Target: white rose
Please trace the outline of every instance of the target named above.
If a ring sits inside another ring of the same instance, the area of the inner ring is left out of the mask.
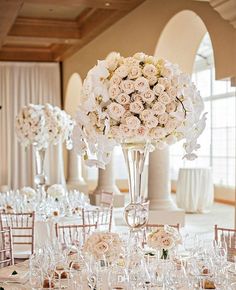
[[[178,127],[179,123],[177,120],[173,119],[168,119],[170,120],[166,123],[165,127],[168,133],[170,133],[176,129]]]
[[[120,138],[121,136],[120,132],[120,128],[117,126],[112,126],[110,129],[109,134],[108,135],[114,138]]]
[[[170,113],[174,112],[176,109],[176,103],[174,102],[172,102],[168,104],[167,103],[166,110],[169,114]]]
[[[158,84],[162,85],[166,88],[164,89],[167,89],[171,87],[171,81],[169,79],[162,77],[158,79]]]
[[[141,68],[137,65],[136,66],[132,66],[130,69],[128,76],[129,79],[135,79],[141,76],[142,74]]]
[[[169,114],[165,113],[161,115],[158,117],[158,119],[160,124],[163,125],[164,125],[168,122],[169,118]]]
[[[120,87],[126,94],[132,94],[130,93],[134,92],[134,82],[131,80],[125,80],[121,82]]]
[[[23,187],[20,191],[20,193],[24,195],[28,198],[33,198],[36,194],[36,192],[33,188],[29,187]]]
[[[147,77],[148,81],[150,86],[154,86],[157,82],[157,77],[155,76],[149,76],[151,77]]]
[[[154,116],[154,114],[153,110],[149,109],[147,109],[143,110],[140,114],[140,116],[143,121],[146,121],[150,119]]]
[[[142,72],[143,72],[143,75],[147,77],[155,76],[157,73],[157,68],[152,64],[145,64],[145,65]]]
[[[137,130],[137,133],[138,137],[142,137],[146,136],[147,132],[147,128],[145,126],[141,125]]]
[[[146,57],[146,55],[144,53],[140,52],[139,53],[135,53],[133,57],[134,58],[140,61],[144,62]]]
[[[115,99],[121,92],[121,91],[118,85],[114,85],[110,87],[109,90],[109,95],[111,99]]]
[[[153,128],[150,133],[153,138],[156,139],[160,139],[164,137],[165,137],[166,133],[166,130],[164,128],[160,127],[155,127],[157,128]]]
[[[158,101],[161,102],[166,105],[170,103],[171,101],[171,100],[169,96],[166,92],[164,92],[158,97]]]
[[[110,84],[111,86],[114,85],[119,85],[120,84],[122,80],[119,76],[114,74],[111,78],[110,80]]]
[[[161,244],[163,249],[168,250],[174,247],[175,243],[174,244],[174,239],[172,237],[168,236],[164,237],[161,241]]]
[[[116,99],[118,103],[120,103],[122,105],[128,104],[130,101],[130,97],[129,95],[125,93],[120,93],[122,94],[118,95],[117,99]]]
[[[117,68],[120,57],[120,54],[116,52],[113,52],[109,54],[106,58],[106,64],[108,69],[112,71],[113,71]]]
[[[122,124],[119,126],[121,134],[123,137],[131,137],[133,133],[133,130],[129,128],[126,124]]]
[[[139,119],[140,118],[138,118],[134,116],[131,116],[126,118],[126,122],[127,126],[131,129],[138,129],[141,123]]]
[[[144,92],[148,90],[149,88],[149,83],[147,79],[143,77],[140,77],[136,79],[135,82],[134,86],[137,91],[140,92]]]
[[[48,196],[49,195],[55,198],[59,198],[65,195],[65,191],[64,187],[60,184],[55,184],[51,186],[47,189]]]
[[[139,61],[136,59],[132,57],[128,57],[124,59],[124,64],[128,66],[128,67],[135,66],[139,66]]]
[[[150,90],[148,90],[141,95],[143,101],[149,104],[153,102],[152,101],[155,99],[155,95],[153,91],[149,89]]]
[[[169,96],[173,101],[177,95],[177,88],[173,87],[169,87],[166,92],[167,92]]]
[[[132,101],[141,101],[142,103],[142,95],[139,93],[133,93],[132,96]]]
[[[139,114],[144,108],[142,102],[138,101],[137,101],[130,103],[130,110],[131,112]]]
[[[164,104],[160,102],[156,102],[153,106],[152,109],[155,113],[156,115],[160,115],[165,113],[166,107]]]
[[[158,124],[158,119],[157,118],[153,116],[153,117],[146,121],[145,124],[148,128],[155,128]]]
[[[102,241],[100,242],[96,244],[95,244],[93,249],[95,253],[95,256],[96,254],[99,258],[100,257],[104,255],[108,252],[109,248],[108,244],[106,242]]]
[[[114,102],[109,105],[108,105],[107,109],[108,107],[108,112],[110,116],[111,117],[116,120],[119,120],[122,115],[124,114],[125,110],[125,108],[121,105]]]
[[[159,96],[160,95],[164,92],[165,88],[163,85],[159,84],[158,84],[153,87],[153,91],[155,94],[155,95]]]
[[[162,67],[161,71],[161,75],[164,77],[170,78],[173,74],[173,71],[171,67],[165,66],[163,67]]]
[[[115,70],[115,74],[119,76],[119,77],[123,79],[123,78],[127,77],[129,70],[128,72],[128,67],[126,65],[122,65]]]

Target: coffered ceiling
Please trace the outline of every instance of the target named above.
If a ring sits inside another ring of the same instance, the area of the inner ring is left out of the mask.
[[[47,61],[61,61],[85,45],[114,23],[124,16],[145,0],[0,0],[0,60]]]

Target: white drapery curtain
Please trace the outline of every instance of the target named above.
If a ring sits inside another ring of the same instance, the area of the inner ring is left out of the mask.
[[[18,141],[15,133],[14,126],[15,117],[18,113],[21,107],[30,103],[37,104],[42,104],[49,103],[53,105],[61,106],[60,86],[60,75],[59,64],[55,63],[35,63],[13,62],[0,62],[0,106],[3,106],[0,110],[0,185],[7,185],[14,190],[23,186],[33,186],[34,168],[34,157],[32,151],[32,146],[27,149],[23,148]],[[45,165],[45,169],[48,184],[60,183],[65,185],[62,145],[48,147]]]

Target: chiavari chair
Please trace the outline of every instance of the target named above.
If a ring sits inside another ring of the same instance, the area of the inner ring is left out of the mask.
[[[105,207],[109,207],[113,206],[113,199],[114,197],[113,192],[108,192],[102,191],[101,194],[100,202],[100,206]]]
[[[77,243],[83,244],[88,236],[95,230],[96,230],[96,224],[90,224],[86,225],[80,224],[77,225],[73,224],[63,225],[57,224],[55,225],[56,235],[57,239],[59,240],[61,244],[67,245],[71,245],[76,242]]]
[[[12,265],[14,265],[13,251],[12,238],[12,234],[11,229],[9,226],[8,228],[2,229],[0,229],[0,268]]]
[[[27,259],[30,255],[34,253],[34,231],[35,213],[33,212],[31,213],[0,213],[0,224],[2,229],[4,229],[8,227],[11,227],[12,233],[12,241],[13,245],[14,257],[18,259]]]
[[[158,229],[159,228],[163,228],[166,226],[163,224],[146,224],[144,228],[143,227],[143,231],[142,244],[143,246],[147,244],[147,237],[148,233],[152,232]],[[180,231],[180,226],[179,224],[176,224],[172,225],[167,225],[169,226],[176,229],[176,230]]]
[[[82,209],[82,215],[83,225],[94,224],[96,224],[97,228],[101,229],[102,230],[106,230],[111,231],[112,223],[113,211],[113,207],[98,207],[100,208],[92,209]]]
[[[236,256],[236,229],[222,228],[217,225],[215,225],[215,240],[217,243],[221,242],[225,242],[227,247],[227,259],[230,261],[234,261],[234,257]]]

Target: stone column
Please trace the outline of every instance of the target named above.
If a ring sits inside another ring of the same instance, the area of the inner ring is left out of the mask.
[[[108,192],[112,192],[114,193],[114,197],[113,204],[115,207],[120,207],[124,206],[124,195],[121,194],[115,182],[114,165],[113,155],[108,165],[107,163],[105,170],[99,168],[98,173],[98,181],[97,186],[93,193],[91,194],[90,195],[90,200],[92,204],[94,204],[98,205],[100,201],[100,194],[104,191]]]
[[[76,153],[75,149],[73,149],[69,151],[68,166],[68,173],[67,188],[71,190],[76,189],[77,189],[87,194],[88,192],[88,186],[85,181],[82,174],[82,160],[80,156]]]
[[[148,197],[150,201],[150,217],[151,223],[169,224],[174,224],[179,223],[183,225],[184,223],[184,211],[177,208],[176,204],[174,202],[171,197],[170,175],[169,156],[169,148],[162,150],[156,150],[150,154],[149,161],[148,186]]]

